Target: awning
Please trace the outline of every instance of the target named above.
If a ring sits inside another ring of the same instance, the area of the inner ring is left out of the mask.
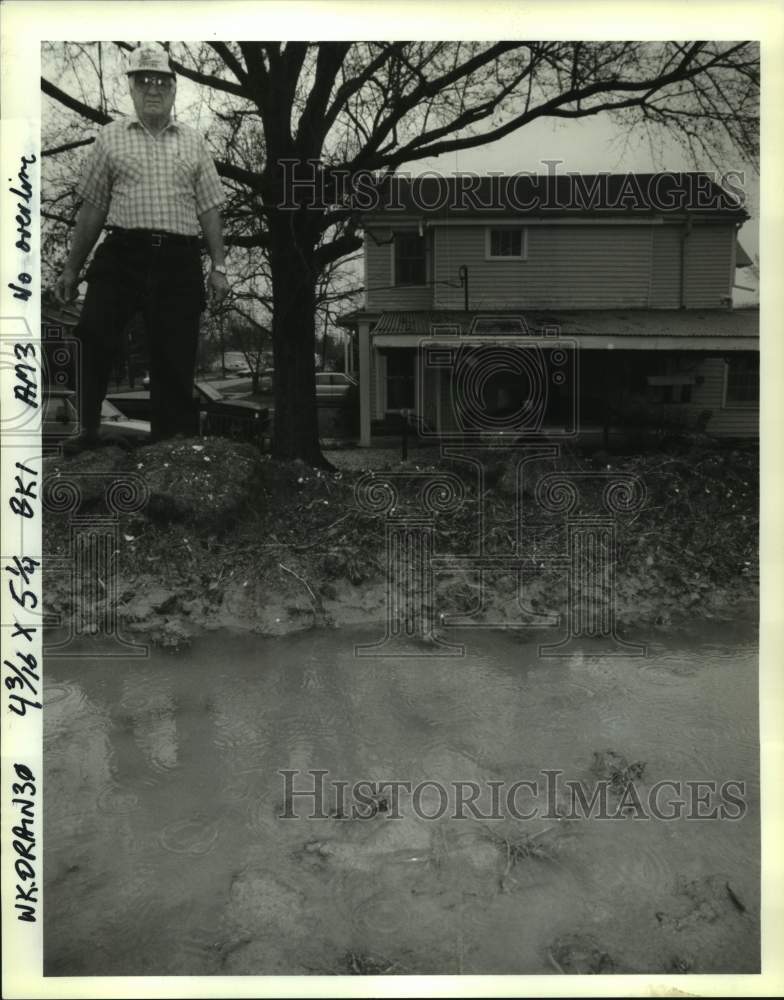
[[[729,341],[741,341],[746,349],[755,349],[759,336],[759,310],[755,308],[733,309],[645,309],[524,311],[515,313],[466,312],[441,310],[391,311],[382,314],[371,330],[371,340],[377,346],[405,346],[418,342],[422,337],[470,336],[481,319],[516,319],[521,317],[531,337],[568,337],[590,346],[611,346],[634,341],[637,348],[667,346],[686,347],[692,344],[698,349],[710,349],[714,344],[730,346]],[[494,334],[492,325],[483,338],[490,340]]]
[[[759,336],[652,336],[596,335],[565,333],[560,337],[574,342],[583,350],[641,350],[722,352],[759,350]],[[451,341],[442,336],[430,337],[420,334],[381,334],[370,337],[374,348],[416,348],[425,344],[454,347],[455,343],[468,342],[465,338],[454,337]],[[485,345],[507,346],[511,344],[523,345],[527,342],[541,346],[559,337],[543,338],[535,335],[527,338],[505,338],[483,337],[481,341]]]

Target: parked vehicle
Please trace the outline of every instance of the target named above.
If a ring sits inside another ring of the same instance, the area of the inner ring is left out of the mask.
[[[79,433],[80,425],[76,393],[72,390],[53,387],[49,387],[44,390],[43,400],[42,439],[45,446],[58,445]],[[149,421],[129,418],[106,398],[102,403],[99,433],[107,443],[115,442],[123,446],[136,442],[141,443],[150,437],[151,429]]]
[[[202,433],[242,439],[256,440],[263,437],[267,433],[270,422],[269,409],[254,400],[231,398],[226,398],[220,390],[210,383],[198,381],[194,383],[194,397],[198,399]]]
[[[345,373],[335,372],[318,372],[316,376],[316,395],[317,401],[344,401],[354,387],[358,384],[355,379]]]
[[[41,433],[44,444],[57,444],[79,432],[79,416],[77,408],[76,394],[73,390],[54,388],[45,388],[43,393]]]
[[[142,442],[151,436],[151,423],[146,420],[134,419],[127,417],[114,405],[107,398],[102,401],[100,431],[102,437],[121,439],[125,442]]]
[[[222,364],[217,364],[217,370],[224,369],[228,375],[236,375],[248,372],[248,363],[244,353],[237,351],[230,351],[225,353]]]
[[[258,440],[266,435],[269,424],[269,409],[254,400],[228,398],[212,383],[196,379],[194,383],[193,396],[199,410],[201,432],[208,435],[217,435],[248,440]],[[115,393],[106,398],[129,418],[149,420],[151,413],[150,392],[146,390],[134,392]]]

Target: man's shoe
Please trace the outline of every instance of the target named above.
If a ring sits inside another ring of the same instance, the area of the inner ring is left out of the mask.
[[[100,447],[102,442],[99,434],[95,431],[84,431],[75,437],[69,438],[62,444],[62,451],[65,456],[72,456]]]

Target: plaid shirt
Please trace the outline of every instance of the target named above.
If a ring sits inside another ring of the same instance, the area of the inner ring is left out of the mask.
[[[189,126],[173,121],[155,138],[136,117],[117,119],[99,131],[76,190],[81,198],[98,208],[108,211],[107,225],[130,229],[143,229],[195,236],[200,232],[198,216],[207,210],[220,207],[225,201],[224,191],[212,158],[202,136]]]

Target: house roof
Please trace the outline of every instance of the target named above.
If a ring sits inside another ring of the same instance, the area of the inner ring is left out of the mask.
[[[715,215],[742,220],[748,218],[741,189],[730,185],[723,187],[708,173],[700,172],[663,173],[516,175],[463,175],[410,177],[391,175],[363,188],[363,202],[357,206],[368,216],[378,213],[443,218],[459,218],[471,216],[508,216],[521,217],[587,214],[634,216],[655,214],[667,216],[684,214]]]
[[[461,334],[470,334],[476,319],[488,319],[491,315],[507,321],[515,317],[522,317],[531,335],[540,336],[545,333],[568,337],[572,336],[671,338],[675,337],[734,338],[759,338],[759,310],[754,307],[732,310],[657,310],[635,309],[609,310],[495,311],[491,314],[488,310],[468,312],[441,310],[372,313],[357,311],[340,318],[341,325],[352,326],[362,319],[377,320],[372,330],[373,337],[388,335],[430,336],[434,326],[458,326]]]

